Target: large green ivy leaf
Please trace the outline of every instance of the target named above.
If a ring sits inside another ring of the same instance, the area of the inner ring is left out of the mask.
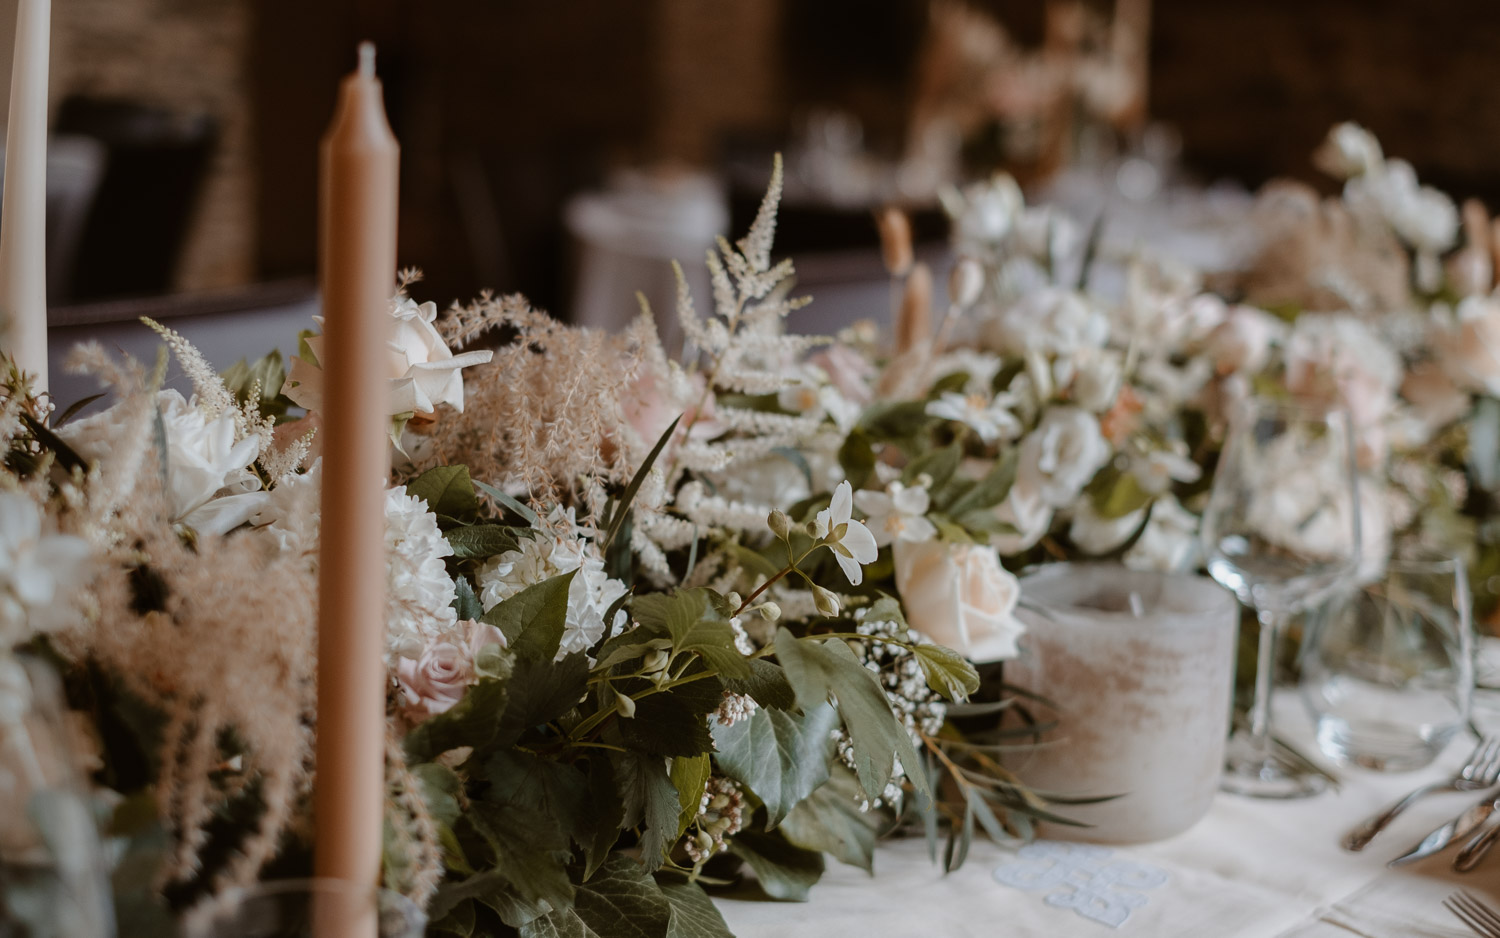
[[[508,694],[507,704],[493,732],[494,741],[501,745],[513,745],[525,731],[559,718],[577,706],[587,692],[588,664],[584,652],[575,652],[556,662],[528,656],[516,659],[510,676],[504,685]]]
[[[494,872],[499,873],[516,896],[528,903],[547,903],[553,908],[564,908],[573,901],[574,887],[567,874],[566,865],[570,858],[567,838],[552,818],[482,801],[473,801],[463,816],[488,844],[494,855]]]
[[[466,935],[472,933],[475,919],[470,901],[478,902],[494,910],[504,923],[513,927],[519,927],[547,913],[552,908],[546,904],[527,901],[517,896],[504,875],[495,871],[484,871],[457,882],[446,882],[439,887],[427,910],[434,927],[441,931]],[[444,919],[448,920],[446,927],[440,927]],[[468,931],[461,930],[467,924]]]
[[[487,611],[480,621],[497,627],[506,636],[508,647],[519,657],[528,657],[550,662],[558,652],[566,627],[569,588],[577,571],[573,570],[530,586]]]
[[[618,840],[624,824],[626,810],[616,783],[613,768],[608,759],[601,754],[589,759],[587,771],[588,795],[577,833],[582,838],[585,867],[583,877],[586,882],[607,858]]]
[[[825,867],[823,857],[819,852],[804,850],[791,844],[777,832],[762,833],[746,830],[727,840],[730,852],[744,860],[754,873],[763,891],[772,898],[790,901],[806,901],[811,888],[820,879]]]
[[[661,867],[668,848],[676,838],[680,806],[677,791],[673,786],[664,758],[628,751],[611,753],[615,780],[624,806],[623,827],[628,828],[643,824],[640,843],[643,861],[649,871]]]
[[[641,752],[665,756],[693,756],[712,749],[712,740],[706,716],[718,708],[723,701],[723,685],[716,677],[706,677],[664,692],[638,696],[652,685],[643,679],[621,682],[615,686],[620,692],[636,698],[636,709],[634,718],[618,720],[619,733],[628,747]]]
[[[713,737],[718,750],[717,761],[721,772],[749,788],[766,806],[769,827],[776,827],[795,805],[814,791],[828,778],[830,735],[838,723],[838,712],[825,701],[802,714],[759,708],[750,717],[731,726],[713,725]]]
[[[763,659],[749,659],[751,675],[744,679],[723,678],[724,688],[733,693],[748,695],[763,707],[784,710],[794,709],[796,698],[782,668],[773,662]]]
[[[447,751],[466,746],[479,748],[488,744],[494,737],[498,726],[507,710],[508,683],[497,680],[481,680],[469,688],[462,698],[451,708],[426,720],[407,735],[403,743],[408,759],[413,762],[428,762]]]
[[[429,511],[435,514],[459,521],[471,520],[477,513],[478,503],[467,465],[434,467],[410,482],[406,487],[407,495],[423,498]]]
[[[841,639],[825,640],[811,637],[799,639],[783,626],[778,631],[774,649],[804,711],[835,698],[842,721],[850,736],[856,772],[868,798],[877,798],[893,776],[893,760],[899,758],[919,796],[929,794],[926,780],[919,768],[922,764],[904,724],[895,716],[876,677],[870,672]]]
[[[879,812],[861,812],[859,804],[860,786],[854,775],[842,766],[836,766],[829,781],[795,806],[782,823],[779,829],[789,842],[804,849],[827,853],[844,863],[873,872],[873,858],[878,834]]]
[[[706,892],[697,883],[669,883],[660,886],[661,892],[668,900],[672,908],[671,924],[667,938],[734,938],[719,912]]]
[[[484,762],[482,772],[490,787],[484,794],[484,800],[550,818],[556,822],[562,831],[582,847],[587,847],[586,836],[579,834],[589,797],[587,776],[577,767],[510,748],[493,752]]]
[[[618,853],[609,858],[592,880],[578,887],[573,907],[555,911],[520,928],[520,938],[669,938],[675,908],[649,875],[634,861]]]

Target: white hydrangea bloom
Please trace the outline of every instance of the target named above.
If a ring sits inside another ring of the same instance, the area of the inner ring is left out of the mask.
[[[604,636],[606,625],[604,618],[609,609],[626,591],[624,584],[607,576],[602,561],[583,537],[541,534],[521,541],[519,550],[508,551],[486,563],[478,573],[479,595],[483,607],[487,610],[531,586],[556,576],[578,570],[569,588],[566,628],[557,656],[559,660],[568,654],[587,650]],[[623,608],[616,613],[612,627],[619,628],[628,618]]]
[[[397,655],[410,658],[419,657],[428,640],[452,630],[458,621],[453,605],[456,595],[454,583],[447,573],[442,559],[452,554],[452,549],[440,530],[436,518],[421,498],[407,494],[404,485],[387,490],[385,499],[387,567],[388,647]]]

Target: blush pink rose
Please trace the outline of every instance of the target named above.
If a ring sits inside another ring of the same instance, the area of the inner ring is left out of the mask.
[[[507,645],[504,635],[494,626],[474,621],[460,623],[467,633],[461,643],[446,639],[430,641],[416,660],[401,658],[397,664],[397,682],[405,702],[408,715],[418,722],[448,710],[460,700],[475,677],[473,665],[474,658],[483,647],[490,644]]]

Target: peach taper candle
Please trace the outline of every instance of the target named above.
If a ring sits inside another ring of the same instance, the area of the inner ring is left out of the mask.
[[[360,46],[358,70],[343,81],[333,122],[321,146],[321,281],[325,326],[322,505],[319,581],[318,706],[315,803],[315,874],[369,889],[372,900],[352,915],[319,916],[318,938],[375,938],[374,894],[380,871],[384,793],[385,688],[385,580],[383,491],[390,417],[385,369],[390,318],[387,311],[395,267],[399,149],[386,118],[371,44]]]
[[[0,207],[0,333],[2,346],[15,364],[34,378],[33,390],[45,391],[48,383],[45,248],[46,224],[46,178],[49,59],[51,0],[18,0],[5,155],[3,203]]]

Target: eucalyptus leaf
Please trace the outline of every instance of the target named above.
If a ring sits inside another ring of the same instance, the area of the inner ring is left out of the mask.
[[[815,707],[832,697],[837,700],[839,713],[853,745],[854,768],[869,799],[878,798],[893,776],[893,761],[899,758],[919,796],[926,798],[929,794],[925,777],[914,769],[922,764],[904,724],[895,716],[879,682],[842,640],[799,639],[783,626],[778,631],[774,650],[804,710]]]
[[[825,701],[800,714],[762,708],[731,726],[715,724],[713,731],[719,771],[749,788],[765,804],[769,827],[775,828],[796,805],[820,787],[829,777],[830,736],[839,719],[837,711]]]
[[[954,703],[963,703],[979,689],[980,678],[973,665],[957,652],[942,645],[930,644],[919,644],[912,647],[929,687]]]

